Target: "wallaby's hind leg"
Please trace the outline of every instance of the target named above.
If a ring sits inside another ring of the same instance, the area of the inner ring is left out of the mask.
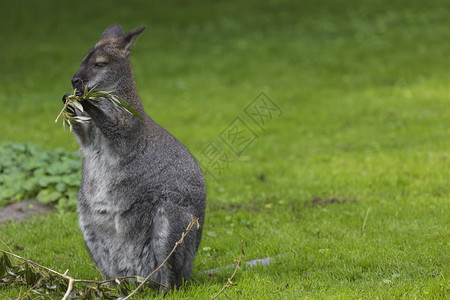
[[[151,241],[156,260],[156,265],[159,266],[167,257],[177,242],[181,237],[187,226],[191,220],[191,216],[174,205],[170,204],[159,208],[154,220],[154,227],[152,239]],[[169,258],[164,266],[160,270],[155,278],[162,284],[172,289],[176,286],[178,287],[182,285],[183,279],[189,278],[191,274],[191,267],[198,244],[197,239],[199,232],[195,226],[190,233],[185,236],[183,243],[179,244],[175,252]]]

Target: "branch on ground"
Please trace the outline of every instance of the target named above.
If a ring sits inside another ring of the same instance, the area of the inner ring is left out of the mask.
[[[245,256],[244,251],[244,238],[242,238],[241,252],[240,255],[239,259],[236,262],[236,266],[233,273],[232,274],[228,279],[226,283],[218,293],[211,298],[211,300],[212,300],[216,299],[219,295],[223,293],[223,295],[225,295],[229,300],[229,297],[224,293],[225,289],[229,287],[230,286],[234,286],[238,284],[233,283],[232,280],[236,274],[238,269],[240,266],[242,262],[242,258]]]
[[[170,288],[149,278],[160,270],[175,251],[179,244],[181,244],[186,236],[192,229],[197,224],[197,230],[200,226],[198,219],[193,218],[183,233],[180,239],[174,246],[172,250],[161,264],[150,274],[145,278],[138,276],[129,276],[100,281],[94,280],[77,279],[67,275],[69,270],[66,270],[63,274],[52,269],[39,264],[30,259],[24,258],[12,252],[7,245],[3,242],[10,251],[0,249],[0,252],[4,254],[0,259],[0,286],[14,285],[22,285],[33,286],[25,294],[18,297],[21,299],[31,294],[43,297],[66,286],[64,295],[62,299],[65,300],[74,292],[74,284],[86,284],[86,292],[78,291],[73,296],[85,297],[89,294],[107,299],[115,299],[114,291],[123,294],[129,294],[124,299],[128,299],[133,295],[146,283],[150,283],[168,289]],[[127,280],[134,279],[140,283],[132,292]],[[23,264],[13,265],[6,255],[9,255],[15,259],[23,261]],[[118,285],[116,290],[107,285],[114,282]]]

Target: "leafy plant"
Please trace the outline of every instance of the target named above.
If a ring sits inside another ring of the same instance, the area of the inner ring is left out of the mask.
[[[98,106],[100,99],[104,99],[108,101],[117,109],[121,108],[133,115],[140,117],[138,113],[131,105],[121,98],[113,94],[115,92],[113,90],[109,91],[95,91],[96,86],[89,90],[87,86],[86,86],[82,95],[78,94],[77,89],[74,89],[73,94],[66,97],[65,104],[55,120],[55,124],[59,119],[62,115],[63,121],[63,126],[65,130],[65,124],[69,125],[70,131],[72,131],[72,124],[79,123],[85,123],[89,122],[91,118],[88,116],[81,115],[77,115],[73,112],[77,109],[82,112],[84,112],[83,105],[79,102],[86,101],[91,101],[94,105]]]
[[[47,151],[31,143],[11,143],[5,143],[0,145],[0,208],[11,203],[27,199],[34,198],[43,203],[54,203],[59,211],[74,210],[77,202],[76,193],[81,181],[81,156],[76,152],[69,152],[63,148],[59,148],[52,151]]]

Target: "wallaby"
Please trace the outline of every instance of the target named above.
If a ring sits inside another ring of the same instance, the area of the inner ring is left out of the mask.
[[[151,279],[171,288],[178,286],[191,275],[191,265],[200,242],[204,217],[206,192],[203,174],[197,162],[184,145],[163,128],[152,120],[145,111],[138,95],[132,67],[128,56],[138,36],[144,31],[143,27],[124,33],[120,25],[116,24],[105,29],[100,39],[84,58],[79,69],[72,78],[72,87],[80,92],[85,89],[110,90],[130,104],[139,114],[141,119],[122,109],[115,109],[108,100],[95,105],[88,101],[82,101],[84,112],[75,109],[76,114],[91,117],[90,122],[73,124],[73,132],[83,155],[82,184],[78,193],[79,224],[87,247],[93,259],[106,279],[134,275],[145,277],[160,265],[178,241],[193,217],[199,219],[200,228],[194,227],[167,262]]]

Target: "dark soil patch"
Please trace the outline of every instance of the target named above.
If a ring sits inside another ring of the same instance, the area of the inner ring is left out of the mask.
[[[355,199],[351,200],[345,199],[340,199],[336,197],[332,196],[333,197],[330,197],[323,199],[319,197],[313,197],[311,200],[311,204],[314,206],[323,206],[333,204],[355,203],[357,203],[357,200]]]
[[[266,175],[263,173],[261,173],[258,177],[260,181],[265,182],[266,180]]]
[[[229,213],[231,214],[237,211],[249,211],[259,213],[261,210],[263,205],[261,204],[258,205],[254,203],[234,203],[226,205],[227,204],[209,203],[208,205],[208,209],[215,210],[225,210]]]
[[[0,210],[0,224],[1,224],[7,221],[22,221],[29,218],[31,216],[38,216],[36,215],[47,213],[53,210],[53,207],[39,202],[36,200],[28,200],[17,203],[11,204],[1,209]]]

